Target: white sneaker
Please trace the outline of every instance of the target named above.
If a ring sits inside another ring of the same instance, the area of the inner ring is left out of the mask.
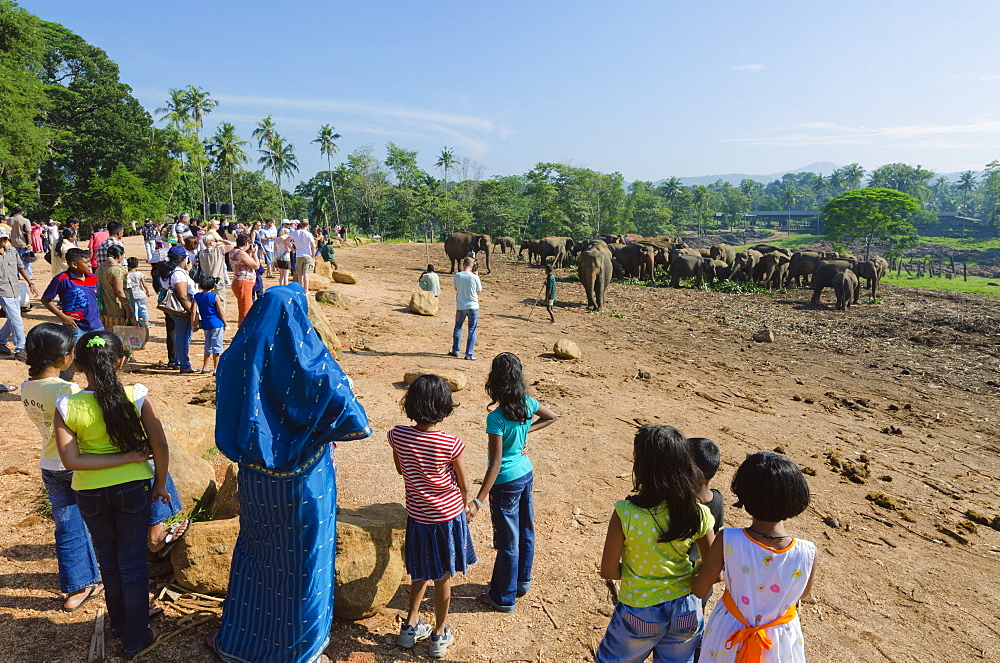
[[[408,649],[414,647],[416,642],[425,640],[431,636],[433,630],[430,624],[419,619],[417,626],[411,626],[407,623],[403,623],[400,628],[400,632],[397,638],[397,645]]]
[[[442,635],[430,635],[429,657],[434,658],[441,658],[445,656],[447,649],[454,641],[454,636],[450,628],[446,627]]]

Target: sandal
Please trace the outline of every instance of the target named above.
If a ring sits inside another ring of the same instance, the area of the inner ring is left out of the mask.
[[[99,583],[88,587],[88,593],[79,604],[74,607],[70,608],[63,607],[62,610],[66,612],[74,612],[78,610],[91,600],[103,593],[104,589],[103,583]]]
[[[165,558],[169,553],[172,548],[187,532],[191,524],[191,520],[184,520],[173,524],[168,529],[164,539],[164,546],[156,554],[161,558]]]

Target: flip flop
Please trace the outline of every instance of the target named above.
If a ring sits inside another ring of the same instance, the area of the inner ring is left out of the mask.
[[[66,612],[74,612],[78,610],[91,600],[104,592],[104,588],[102,583],[100,589],[97,589],[97,585],[93,585],[88,588],[88,594],[77,606],[70,608],[63,607],[62,610]]]
[[[161,558],[165,558],[169,553],[172,548],[188,531],[191,524],[191,520],[184,520],[173,524],[168,529],[164,541],[164,547],[156,553]]]

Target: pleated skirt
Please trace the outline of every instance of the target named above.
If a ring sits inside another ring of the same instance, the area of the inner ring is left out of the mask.
[[[431,524],[421,523],[408,517],[405,544],[405,564],[412,581],[439,580],[449,575],[464,574],[469,566],[477,561],[465,512],[455,518],[444,522]]]

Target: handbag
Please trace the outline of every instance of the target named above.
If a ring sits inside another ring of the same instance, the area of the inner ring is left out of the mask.
[[[157,305],[157,309],[169,314],[180,315],[186,315],[188,314],[171,286],[163,291],[163,296]]]
[[[21,256],[22,263],[27,264],[33,263],[37,260],[37,256],[34,251],[28,250]]]

